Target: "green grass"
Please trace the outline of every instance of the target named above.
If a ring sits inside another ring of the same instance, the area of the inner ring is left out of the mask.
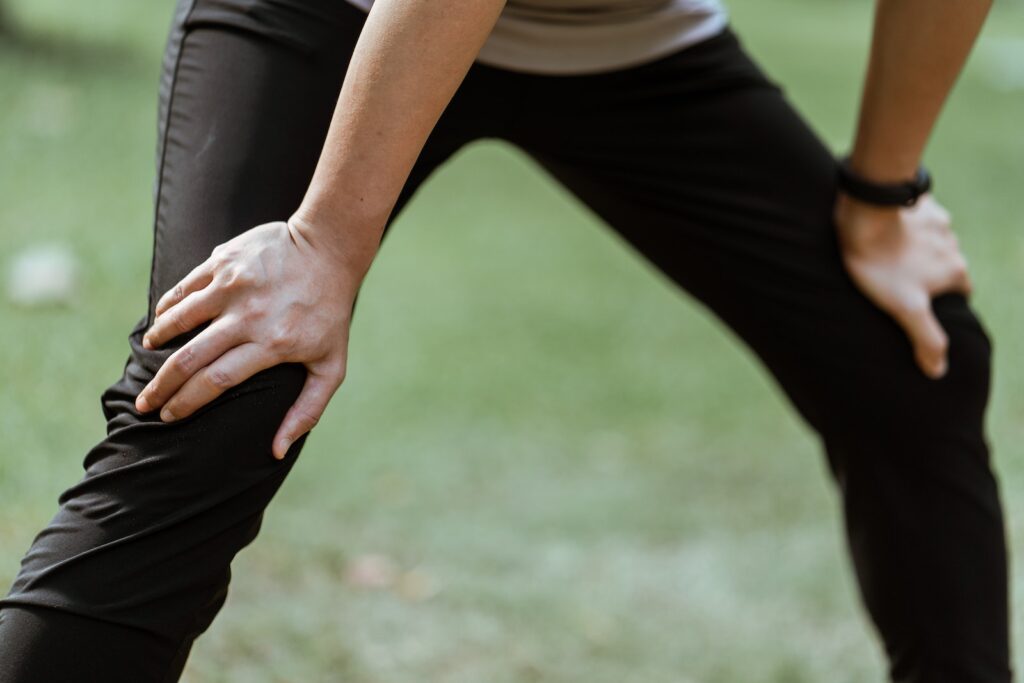
[[[238,556],[228,605],[194,650],[185,678],[190,683],[299,681],[429,682],[864,683],[883,680],[883,661],[861,610],[844,550],[837,503],[816,441],[788,409],[771,380],[719,325],[628,252],[582,208],[511,148],[487,142],[468,148],[431,180],[394,227],[364,289],[352,337],[350,374],[268,513],[260,538]],[[119,376],[127,351],[126,334],[144,309],[150,250],[156,76],[170,5],[112,0],[77,4],[54,0],[16,0],[15,15],[31,40],[0,45],[0,231],[6,251],[50,238],[69,241],[87,266],[79,296],[71,308],[25,311],[0,302],[0,433],[4,438],[0,469],[0,583],[8,585],[32,536],[53,512],[57,495],[80,475],[81,459],[104,432],[98,393]],[[1024,283],[1021,240],[1024,91],[1002,89],[992,75],[1008,49],[1021,56],[1022,5],[1000,2],[934,137],[928,158],[972,264],[976,304],[996,338],[996,376],[989,424],[1016,552],[1024,548],[1024,366],[1015,354],[1024,342],[1024,315],[1016,292]],[[869,24],[869,3],[741,0],[732,3],[734,22],[749,47],[831,145],[844,149],[852,129]],[[357,591],[343,579],[349,559],[374,551],[433,577],[438,594],[417,603],[387,591]],[[1013,563],[1015,633],[1024,633],[1024,567]]]

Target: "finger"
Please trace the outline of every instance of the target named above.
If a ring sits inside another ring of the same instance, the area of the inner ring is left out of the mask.
[[[341,379],[329,374],[317,374],[311,369],[307,375],[301,393],[286,415],[272,443],[272,452],[275,458],[283,459],[292,443],[301,436],[312,429],[317,424],[334,392],[341,383]]]
[[[205,288],[213,278],[213,266],[209,258],[194,268],[176,285],[162,295],[155,308],[155,316],[159,316],[168,309],[185,299],[190,293]]]
[[[221,295],[216,289],[204,289],[188,295],[181,301],[158,316],[143,337],[143,347],[150,349],[157,348],[172,339],[191,330],[214,317],[221,312]]]
[[[232,348],[212,363],[197,372],[167,401],[162,410],[160,416],[163,421],[169,422],[187,417],[216,398],[228,389],[241,383],[259,371],[275,365],[278,361],[269,354],[262,345],[250,342]]]
[[[143,413],[159,408],[169,399],[197,372],[212,363],[241,341],[241,333],[236,322],[223,318],[217,320],[193,339],[176,351],[165,361],[156,374],[137,396],[135,403],[136,409]]]
[[[931,289],[933,295],[951,292],[969,294],[972,288],[972,284],[966,260],[962,254],[957,253],[949,256],[941,266],[936,267],[940,270],[936,275],[939,280]]]
[[[947,363],[948,337],[933,313],[928,296],[922,296],[924,304],[916,302],[905,310],[897,319],[908,334],[914,349],[916,361],[926,375],[934,379],[942,377],[946,373]]]
[[[972,288],[972,282],[969,273],[965,270],[959,270],[951,274],[949,284],[941,291],[946,292],[957,292],[966,295],[970,295]]]
[[[970,293],[972,288],[972,284],[966,259],[963,255],[958,254],[954,261],[951,279],[951,289],[962,293],[966,295]]]
[[[964,272],[962,282],[960,286],[960,290],[966,295],[970,295],[973,290],[973,281],[969,273],[970,272]]]

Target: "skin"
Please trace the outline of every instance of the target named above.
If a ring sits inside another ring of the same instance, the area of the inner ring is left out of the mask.
[[[156,348],[209,320],[211,325],[170,356],[136,400],[140,413],[160,409],[164,421],[183,418],[262,369],[284,362],[301,362],[309,370],[305,386],[271,442],[273,457],[282,458],[294,440],[314,427],[345,376],[350,319],[356,293],[378,249],[385,223],[419,152],[499,16],[505,0],[376,0],[355,48],[319,162],[303,202],[288,220],[259,225],[224,243],[157,302],[155,321],[143,339],[146,348]],[[851,164],[867,178],[888,182],[912,177],[934,124],[979,32],[991,3],[987,0],[878,0],[872,46]],[[935,379],[945,374],[948,340],[930,307],[931,296],[947,291],[970,292],[966,265],[950,227],[949,215],[928,195],[911,208],[872,207],[840,194],[834,211],[845,266],[860,290],[904,327],[922,371]]]
[[[893,182],[912,178],[935,123],[990,10],[991,0],[879,0],[876,5],[873,39],[850,166],[861,175],[880,182]],[[835,216],[845,266],[856,284],[875,304],[892,315],[909,335],[919,367],[928,375],[937,379],[946,372],[948,338],[935,317],[930,304],[931,296],[950,290],[970,294],[971,286],[965,261],[951,228],[950,215],[929,195],[923,196],[913,208],[882,209],[839,195]]]

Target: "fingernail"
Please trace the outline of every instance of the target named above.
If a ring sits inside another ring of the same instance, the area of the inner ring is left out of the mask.
[[[176,418],[172,411],[165,407],[160,414],[162,420],[166,422],[174,421]]]
[[[284,458],[291,443],[291,439],[287,438],[283,438],[278,441],[278,450],[281,455],[274,455],[278,459],[282,459]]]
[[[145,396],[141,395],[137,397],[136,403],[136,407],[139,412],[146,412],[150,410],[151,406]]]
[[[150,339],[148,336],[144,336],[143,339],[142,343],[145,349],[153,349],[152,344]]]
[[[942,377],[946,374],[947,368],[947,362],[945,359],[936,364],[934,372],[934,376],[937,380]]]

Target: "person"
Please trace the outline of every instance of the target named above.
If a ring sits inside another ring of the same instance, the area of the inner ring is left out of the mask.
[[[224,605],[232,557],[258,534],[263,513],[345,375],[348,332],[357,293],[391,220],[431,172],[473,139],[498,138],[523,150],[676,284],[719,318],[768,369],[795,410],[820,439],[843,504],[846,538],[864,606],[898,683],[1006,683],[1011,680],[1007,556],[1001,496],[983,426],[990,384],[991,337],[968,302],[970,279],[946,213],[932,195],[920,160],[931,130],[987,15],[990,0],[879,0],[857,129],[849,158],[837,161],[742,45],[717,0],[376,0],[177,0],[160,86],[155,226],[148,308],[129,334],[130,352],[121,378],[101,394],[108,434],[84,456],[84,477],[61,494],[56,516],[36,537],[0,610],[0,681],[170,681],[178,679],[195,640]]]

